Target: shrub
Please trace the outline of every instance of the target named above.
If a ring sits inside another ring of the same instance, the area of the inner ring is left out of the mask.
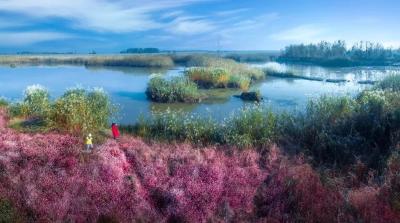
[[[161,77],[153,77],[150,81],[147,88],[146,93],[147,97],[151,100],[157,102],[171,103],[174,102],[190,102],[188,103],[199,102],[201,99],[201,95],[198,90],[196,84],[185,78],[179,77],[172,78],[171,80],[167,80]]]
[[[388,203],[383,200],[382,199],[379,188],[368,186],[366,186],[361,188],[350,191],[349,195],[349,202],[355,213],[355,218],[368,223],[394,223],[399,221],[400,215],[393,210]]]
[[[19,212],[18,214],[16,210],[13,206],[11,202],[5,199],[1,199],[0,197],[0,222],[5,223],[18,222],[22,222],[21,216]]]
[[[254,68],[245,64],[235,62],[234,60],[221,58],[220,57],[206,56],[192,56],[189,61],[188,60],[187,66],[194,67],[202,67],[217,68],[224,69],[229,73],[232,75],[235,75],[247,77],[251,79],[252,80],[259,80],[264,78],[265,76],[261,69]]]
[[[243,148],[247,148],[251,146],[260,146],[272,143],[276,137],[277,117],[267,108],[256,105],[239,111],[221,122],[216,121],[210,117],[206,118],[181,112],[173,112],[169,110],[162,113],[154,113],[152,117],[148,119],[140,119],[136,125],[132,126],[122,126],[121,130],[137,134],[143,137],[159,140],[176,141],[187,141],[196,144],[204,145],[205,144],[227,144]]]
[[[281,161],[279,167],[274,169],[272,173],[268,175],[264,182],[260,186],[254,198],[255,212],[256,216],[267,222],[346,222],[341,215],[344,208],[344,199],[337,191],[326,188],[321,182],[317,173],[313,171],[311,167],[305,164],[295,165]]]
[[[263,107],[255,105],[245,108],[241,110],[237,113],[232,114],[230,118],[226,121],[225,126],[227,126],[224,136],[227,143],[229,144],[238,146],[242,148],[254,146],[259,146],[266,145],[270,144],[274,142],[277,135],[276,134],[277,119],[275,114],[270,110]]]
[[[0,98],[0,107],[6,107],[10,104],[9,103],[5,98],[1,97]]]
[[[385,78],[377,84],[376,88],[384,90],[399,91],[400,91],[400,75],[392,75]]]
[[[227,70],[219,68],[213,68],[200,67],[196,68],[191,68],[187,70],[186,69],[186,74],[190,80],[191,80],[197,83],[200,87],[205,88],[219,87],[224,88],[228,86],[228,83],[230,75]]]
[[[263,79],[265,76],[263,72],[257,68],[253,68],[247,65],[238,63],[233,60],[216,57],[206,56],[193,56],[188,61],[187,65],[193,68],[186,69],[186,74],[189,78],[197,83],[200,87],[205,88],[239,88],[243,90],[248,90],[251,83],[251,81]]]
[[[50,96],[48,90],[43,87],[39,85],[31,85],[33,86],[28,86],[24,92],[24,96],[23,101],[21,105],[22,110],[22,114],[27,117],[47,118],[49,114],[51,108],[50,107]]]
[[[56,128],[76,134],[94,132],[98,131],[104,128],[108,125],[108,120],[113,113],[114,107],[111,103],[108,95],[101,89],[95,89],[88,91],[81,88],[75,88],[67,91],[59,98],[55,101],[54,108],[52,112],[52,123]]]
[[[174,112],[167,110],[166,112],[160,113],[154,113],[150,120],[144,119],[140,119],[138,123],[130,130],[142,137],[159,140],[174,141],[186,141],[198,144],[208,144],[212,142],[217,143],[222,141],[221,136],[222,132],[216,122],[210,118],[202,118],[196,115],[191,115],[181,112]],[[121,127],[122,130],[127,130],[127,127]]]
[[[335,167],[343,167],[353,164],[358,158],[370,168],[378,169],[382,171],[388,157],[395,142],[399,139],[398,132],[400,130],[399,119],[400,110],[399,102],[400,96],[397,92],[365,91],[356,98],[344,97],[324,97],[310,102],[304,113],[293,116],[283,116],[280,122],[281,136],[281,140],[288,145],[296,145],[299,150],[302,150],[312,157],[314,164]]]

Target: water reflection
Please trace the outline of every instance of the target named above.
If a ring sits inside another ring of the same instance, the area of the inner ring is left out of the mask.
[[[168,104],[148,102],[145,92],[151,74],[157,73],[166,77],[181,76],[185,68],[177,67],[172,69],[107,67],[51,66],[20,66],[13,68],[6,66],[0,67],[0,95],[13,100],[21,99],[23,90],[29,85],[40,84],[48,88],[53,98],[60,96],[67,88],[79,85],[83,87],[102,87],[109,93],[113,101],[120,107],[119,122],[123,124],[135,123],[140,115],[147,117],[153,112],[161,112],[169,109],[175,111],[181,110],[185,112],[197,113],[203,116],[211,116],[218,120],[224,119],[232,112],[252,103],[253,102],[244,102],[240,99],[232,96],[242,93],[238,90],[230,90],[218,89],[201,92],[210,96],[198,104],[184,104],[180,103]],[[332,83],[295,79],[285,79],[268,77],[265,81],[256,84],[250,89],[260,91],[265,100],[263,103],[269,106],[275,111],[303,109],[308,100],[325,94],[332,95],[353,95],[369,86],[360,85],[355,82],[338,83]],[[318,75],[325,78],[342,78],[359,80],[364,79],[380,79],[387,74],[400,71],[390,68],[348,68],[330,69],[314,66],[284,65],[273,63],[255,65],[261,67],[278,66],[282,69],[292,69],[302,75]]]

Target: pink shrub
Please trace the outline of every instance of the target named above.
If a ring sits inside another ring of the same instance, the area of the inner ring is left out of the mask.
[[[380,198],[379,193],[379,189],[371,187],[364,187],[357,190],[351,191],[349,195],[349,202],[355,209],[359,218],[363,219],[363,222],[372,223],[378,223],[382,222],[388,223],[395,222],[399,222],[400,216],[393,211],[390,206],[389,203],[385,202]]]
[[[343,210],[346,202],[339,189],[323,185],[317,173],[301,160],[290,161],[280,153],[279,148],[273,147],[265,154],[252,151],[232,151],[228,154],[217,147],[195,148],[187,144],[146,144],[142,140],[132,137],[122,137],[120,141],[108,140],[103,144],[95,147],[95,151],[91,154],[82,153],[82,143],[80,139],[67,135],[50,133],[33,135],[18,133],[6,128],[4,116],[0,113],[0,197],[11,199],[25,219],[35,222],[95,222],[99,220],[106,222],[241,222],[249,221],[256,222],[352,222],[361,217],[364,222],[398,222],[399,216],[391,209],[387,197],[391,190],[365,188],[349,192],[349,203],[354,209],[354,214]]]
[[[312,169],[308,164],[300,164],[294,165],[283,160],[279,169],[275,169],[266,179],[259,189],[255,198],[256,212],[257,216],[272,222],[296,222],[300,221],[311,222],[340,222],[342,210],[344,205],[344,201],[339,192],[328,189],[322,185],[318,175]]]
[[[193,149],[190,145],[148,145],[135,138],[123,137],[119,143],[110,140],[100,146],[95,147],[95,152],[89,155],[81,153],[82,142],[75,137],[59,134],[37,134],[33,135],[18,133],[8,129],[2,129],[0,137],[0,192],[14,201],[18,209],[32,221],[49,222],[65,221],[78,222],[95,222],[98,218],[113,219],[122,222],[142,221],[147,222],[185,221],[190,222],[205,222],[219,213],[222,206],[230,209],[229,218],[245,213],[250,214],[252,210],[252,202],[257,188],[266,174],[266,170],[258,168],[258,156],[256,152],[236,153],[228,156],[216,148]],[[226,214],[220,214],[220,219],[226,219]]]

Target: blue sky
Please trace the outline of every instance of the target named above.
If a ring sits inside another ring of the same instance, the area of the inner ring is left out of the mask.
[[[0,0],[0,52],[7,53],[22,51],[59,51],[88,52],[92,50],[99,52],[116,52],[131,47],[157,47],[163,49],[186,50],[190,49],[225,50],[278,50],[291,43],[329,41],[340,39],[345,40],[350,44],[359,40],[380,42],[389,47],[400,47],[400,1],[394,0],[261,0],[119,0]]]

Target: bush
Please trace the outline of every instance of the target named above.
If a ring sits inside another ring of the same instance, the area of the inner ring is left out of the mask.
[[[54,126],[58,129],[64,130],[76,134],[94,132],[98,131],[108,126],[108,120],[113,113],[115,108],[111,103],[108,95],[101,89],[96,89],[89,91],[87,91],[81,88],[75,88],[67,91],[61,97],[55,101],[54,107],[51,118]]]
[[[384,79],[377,84],[376,88],[384,90],[399,91],[400,91],[400,75],[392,75],[390,76],[389,76]]]
[[[327,188],[322,184],[316,172],[309,166],[305,164],[293,166],[294,165],[282,163],[279,168],[273,169],[274,172],[268,176],[258,189],[256,196],[254,197],[255,213],[257,217],[262,219],[266,222],[347,222],[342,214],[344,207],[344,200],[338,192]]]
[[[175,77],[170,80],[165,79],[157,76],[152,78],[149,83],[146,92],[147,97],[151,100],[157,102],[169,103],[176,102],[186,102],[190,103],[199,102],[201,99],[201,95],[198,90],[196,84],[185,78],[179,77]]]
[[[197,83],[200,87],[205,88],[239,88],[246,91],[250,87],[251,81],[263,79],[265,77],[264,72],[256,68],[253,68],[247,65],[238,63],[233,60],[216,57],[206,56],[193,56],[187,61],[187,66],[193,67],[186,70],[186,74],[189,78]]]
[[[47,118],[51,109],[50,100],[50,96],[48,90],[43,87],[39,85],[31,85],[33,86],[28,86],[24,92],[24,96],[23,101],[21,105],[22,113],[25,117],[42,118]]]
[[[250,78],[252,80],[259,80],[264,78],[265,76],[261,69],[254,68],[245,64],[235,62],[234,60],[221,58],[220,57],[206,56],[192,56],[188,62],[187,61],[187,66],[194,67],[200,67],[217,68],[226,70],[226,71],[232,75],[234,75],[246,77]]]
[[[273,143],[277,135],[276,134],[277,119],[275,114],[270,110],[256,105],[245,108],[234,114],[226,121],[225,125],[227,128],[224,133],[224,137],[227,143],[229,144],[238,146],[242,148],[254,146],[260,146],[267,145]]]
[[[272,143],[277,135],[276,123],[277,119],[275,115],[268,109],[264,107],[255,105],[237,112],[221,122],[216,121],[210,117],[206,118],[181,112],[173,112],[169,111],[162,113],[154,113],[150,119],[140,119],[136,125],[132,126],[121,126],[122,130],[147,138],[159,140],[174,141],[185,141],[200,145],[215,144],[227,144],[243,148],[247,148],[251,146],[260,146]]]
[[[300,150],[302,150],[312,157],[314,164],[333,167],[344,167],[353,164],[358,158],[370,168],[378,169],[382,171],[388,156],[397,140],[399,140],[398,133],[400,129],[400,107],[399,102],[400,98],[400,94],[394,92],[372,91],[365,91],[356,98],[344,97],[323,97],[318,100],[311,101],[303,114],[292,116],[283,116],[280,122],[281,136],[281,141],[288,145],[294,145]]]
[[[21,215],[18,213],[17,213],[15,209],[12,205],[10,201],[3,199],[0,198],[0,222],[3,223],[22,222],[21,219]]]
[[[189,115],[182,112],[173,112],[169,110],[167,112],[161,113],[154,113],[150,120],[142,119],[134,126],[128,127],[121,127],[122,130],[128,130],[137,134],[142,137],[159,140],[172,141],[186,141],[197,144],[208,144],[212,142],[217,143],[222,141],[221,136],[222,132],[216,122],[210,118],[208,119],[193,115]]]
[[[227,69],[219,68],[197,67],[187,69],[185,72],[188,78],[196,83],[199,87],[204,88],[239,88],[243,90],[248,90],[250,83],[250,78],[245,76],[233,75],[226,70]]]
[[[6,107],[10,104],[9,103],[5,98],[0,97],[0,107]]]

